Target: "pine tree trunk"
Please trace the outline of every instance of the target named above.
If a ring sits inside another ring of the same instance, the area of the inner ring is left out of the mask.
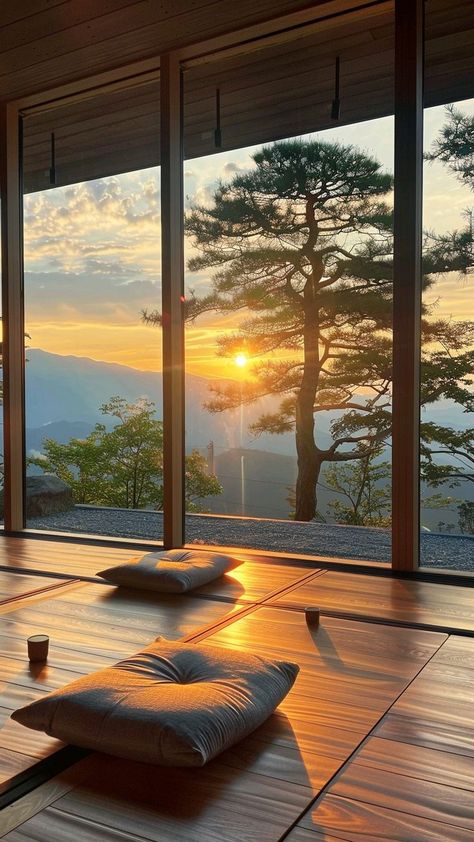
[[[316,488],[322,463],[318,455],[312,460],[306,460],[302,463],[298,459],[298,474],[296,486],[296,497],[295,520],[300,521],[310,521],[315,517],[317,510],[317,499]]]
[[[320,334],[318,292],[318,285],[323,273],[323,262],[320,254],[315,251],[318,235],[318,227],[316,222],[312,197],[309,197],[306,204],[306,220],[308,227],[308,238],[303,250],[308,257],[312,267],[312,272],[305,285],[302,297],[303,321],[303,355],[304,359],[302,380],[296,400],[295,426],[298,467],[296,491],[295,520],[310,521],[315,517],[317,509],[316,487],[321,467],[321,453],[316,446],[314,429],[315,425],[314,408],[321,370],[319,342]]]
[[[303,386],[297,400],[296,415],[296,445],[298,461],[298,472],[296,486],[295,520],[302,521],[310,521],[315,517],[317,509],[317,497],[316,488],[322,464],[321,454],[316,446],[314,438],[314,416],[313,412],[314,390]]]

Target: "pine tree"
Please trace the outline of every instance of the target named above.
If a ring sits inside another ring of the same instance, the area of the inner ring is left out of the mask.
[[[198,253],[189,262],[189,271],[213,270],[211,293],[202,297],[188,295],[185,318],[191,322],[207,312],[243,313],[238,330],[219,339],[218,353],[228,358],[245,351],[252,360],[253,379],[244,384],[217,386],[207,408],[215,413],[271,395],[280,399],[276,412],[261,415],[252,428],[254,434],[294,431],[298,462],[295,519],[305,521],[314,519],[317,509],[316,489],[322,465],[369,458],[389,440],[391,428],[392,337],[392,178],[374,159],[351,146],[318,141],[289,140],[265,147],[253,155],[254,167],[217,187],[211,206],[195,206],[186,219],[186,229]],[[454,371],[449,352],[438,352],[443,365],[436,369],[436,393],[439,398],[461,377],[468,361],[464,359]],[[449,337],[463,347],[463,338],[443,322],[424,318],[424,338],[436,348]],[[321,413],[332,414],[332,442],[326,447],[319,436]],[[454,259],[444,252],[427,254],[427,269],[430,274]],[[160,323],[158,312],[144,313],[146,322]],[[463,400],[465,389],[459,386],[456,399]],[[427,287],[433,279],[427,274],[424,282]],[[425,362],[429,365],[432,355],[427,351]]]

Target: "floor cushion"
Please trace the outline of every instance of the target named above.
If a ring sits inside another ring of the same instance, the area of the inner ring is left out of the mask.
[[[194,589],[218,578],[241,564],[241,561],[224,554],[199,550],[179,550],[154,552],[132,558],[129,562],[103,570],[97,574],[113,584],[142,589],[171,593],[181,593]]]
[[[296,664],[268,660],[262,657],[214,646],[170,641],[160,638],[141,652],[112,666],[82,678],[14,712],[11,718],[27,727],[41,731],[68,743],[134,760],[172,766],[200,766],[252,732],[267,719],[291,688],[299,669]]]

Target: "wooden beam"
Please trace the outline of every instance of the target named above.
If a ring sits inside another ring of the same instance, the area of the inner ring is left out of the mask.
[[[423,46],[424,0],[397,0],[395,14],[395,169],[394,226],[393,364],[393,412],[392,467],[393,496],[392,505],[392,556],[394,570],[414,570],[419,564],[419,422],[421,285],[423,126]]]
[[[161,202],[162,226],[163,370],[164,460],[164,547],[181,547],[184,542],[184,409],[184,330],[183,313],[184,291],[184,264],[182,148],[182,82],[180,65],[175,55],[167,54],[161,58]]]
[[[4,456],[4,522],[6,531],[16,531],[24,528],[24,494],[25,460],[24,427],[25,423],[24,402],[24,355],[23,272],[22,202],[20,168],[21,137],[18,111],[13,105],[3,105],[0,110],[0,171],[2,258],[3,372]]]

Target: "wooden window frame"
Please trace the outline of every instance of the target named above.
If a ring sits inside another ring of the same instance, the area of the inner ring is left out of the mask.
[[[184,525],[184,342],[183,299],[184,292],[183,181],[182,67],[213,60],[220,51],[247,51],[287,39],[297,28],[321,24],[339,11],[341,5],[334,1],[281,17],[163,55],[22,99],[2,107],[0,132],[3,151],[0,179],[2,194],[2,244],[5,395],[4,400],[5,459],[5,532],[14,533],[24,530],[24,342],[20,138],[20,116],[28,111],[54,107],[66,98],[93,96],[99,89],[118,89],[136,76],[147,75],[160,80],[161,96],[162,189],[162,278],[164,323],[163,327],[164,473],[164,546],[182,546],[185,540]],[[423,0],[369,0],[353,4],[344,15],[376,14],[379,8],[395,8],[395,185],[393,355],[393,498],[392,567],[394,571],[417,571],[419,546],[419,369],[420,343],[422,163],[423,97]]]

